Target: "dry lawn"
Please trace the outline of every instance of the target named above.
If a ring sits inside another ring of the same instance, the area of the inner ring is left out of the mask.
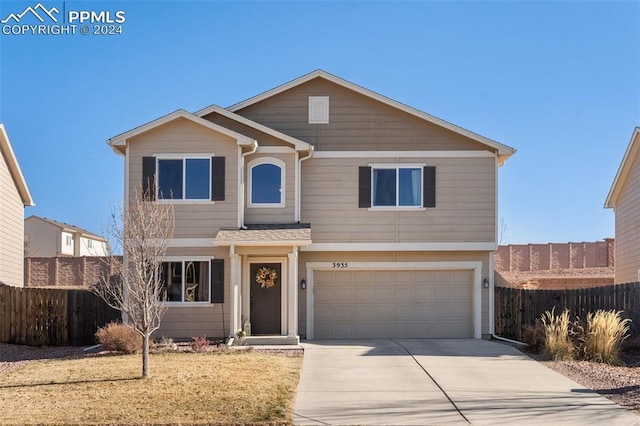
[[[258,423],[291,423],[293,404],[302,358],[263,354],[254,352],[226,353],[168,353],[151,355],[151,378],[147,380],[140,379],[141,362],[140,355],[112,356],[96,356],[73,359],[30,362],[22,367],[0,375],[0,424],[105,424],[136,424],[153,423],[157,424]]]

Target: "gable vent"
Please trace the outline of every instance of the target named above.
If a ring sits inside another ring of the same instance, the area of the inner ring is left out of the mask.
[[[329,124],[329,96],[309,96],[309,124]]]

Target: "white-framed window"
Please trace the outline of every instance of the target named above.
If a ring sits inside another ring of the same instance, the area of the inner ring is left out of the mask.
[[[87,248],[91,249],[93,246],[93,241],[91,240],[87,240]]]
[[[186,156],[182,157],[168,156],[158,156],[156,161],[157,189],[157,200],[190,200],[211,201],[211,156]]]
[[[253,207],[285,207],[285,162],[276,158],[257,158],[248,163],[248,206]]]
[[[423,173],[424,165],[396,164],[388,165],[371,165],[371,208],[418,208],[423,206]]]
[[[72,236],[68,235],[66,235],[65,240],[65,244],[68,246],[72,246],[73,244],[73,240]]]
[[[210,270],[211,259],[198,258],[194,259],[172,259],[162,262],[160,269],[160,279],[166,291],[166,298],[167,302],[189,303],[204,302],[209,303],[211,299]]]

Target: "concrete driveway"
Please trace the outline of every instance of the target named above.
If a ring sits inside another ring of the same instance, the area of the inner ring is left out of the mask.
[[[584,424],[631,425],[640,424],[640,417],[534,361],[510,346],[490,341],[465,339],[376,339],[372,340],[313,341],[303,343],[305,352],[301,378],[294,410],[294,423],[299,424],[461,424],[484,425],[507,424]]]

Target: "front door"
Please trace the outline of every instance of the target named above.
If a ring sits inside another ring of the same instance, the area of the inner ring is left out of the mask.
[[[251,335],[281,335],[281,289],[282,282],[281,277],[282,267],[282,263],[250,263],[250,303]]]

